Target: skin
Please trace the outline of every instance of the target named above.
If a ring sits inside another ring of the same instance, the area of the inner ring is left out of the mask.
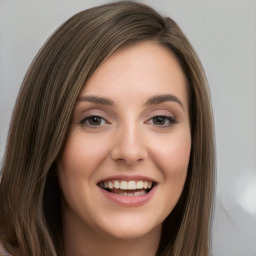
[[[82,91],[74,110],[72,128],[64,151],[58,163],[58,173],[63,199],[62,205],[65,255],[83,256],[88,255],[155,255],[160,239],[162,223],[173,209],[181,194],[186,178],[191,146],[188,102],[185,77],[179,63],[170,51],[154,42],[146,41],[117,51],[96,70]],[[97,184],[113,175],[124,175],[129,178],[140,174],[157,183],[153,195],[147,203],[137,206],[121,205],[106,198]],[[160,102],[148,100],[160,95],[172,95],[172,97],[161,98]],[[108,101],[94,102],[91,96],[104,98]],[[90,116],[98,116],[96,121]],[[158,120],[155,116],[165,116]]]

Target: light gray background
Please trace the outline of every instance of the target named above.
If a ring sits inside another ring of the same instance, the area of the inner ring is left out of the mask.
[[[216,202],[213,227],[213,255],[234,256],[256,256],[256,250],[256,95],[256,0],[169,0],[144,0],[143,2],[154,7],[163,14],[170,16],[179,24],[195,48],[201,59],[206,71],[211,89],[216,128],[218,172]],[[104,0],[61,0],[46,0],[42,1],[32,0],[0,0],[0,162],[3,156],[8,127],[13,106],[22,80],[27,69],[33,58],[43,43],[57,27],[73,14],[86,8],[108,2]]]

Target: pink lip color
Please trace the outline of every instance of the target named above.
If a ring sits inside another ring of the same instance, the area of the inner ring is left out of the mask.
[[[155,185],[149,192],[144,195],[138,196],[124,196],[109,192],[100,187],[99,188],[102,194],[108,199],[113,202],[122,206],[129,207],[134,206],[132,207],[140,206],[145,204],[152,198],[155,193],[157,185]]]

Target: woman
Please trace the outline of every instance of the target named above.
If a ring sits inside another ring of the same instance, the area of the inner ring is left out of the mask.
[[[20,91],[13,114],[2,170],[0,193],[1,206],[0,235],[3,246],[13,255],[118,255],[209,255],[210,243],[210,228],[214,183],[214,149],[213,124],[208,86],[199,59],[187,39],[174,21],[163,17],[147,6],[132,2],[119,2],[89,9],[73,16],[58,29],[41,49],[28,71]]]

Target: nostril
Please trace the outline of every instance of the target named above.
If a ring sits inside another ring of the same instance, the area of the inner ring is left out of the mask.
[[[147,156],[147,152],[146,147],[143,143],[141,143],[139,139],[132,138],[128,138],[132,136],[126,135],[128,136],[124,136],[116,142],[111,151],[111,157],[114,161],[123,162],[129,165],[131,165],[135,163],[143,161]]]

